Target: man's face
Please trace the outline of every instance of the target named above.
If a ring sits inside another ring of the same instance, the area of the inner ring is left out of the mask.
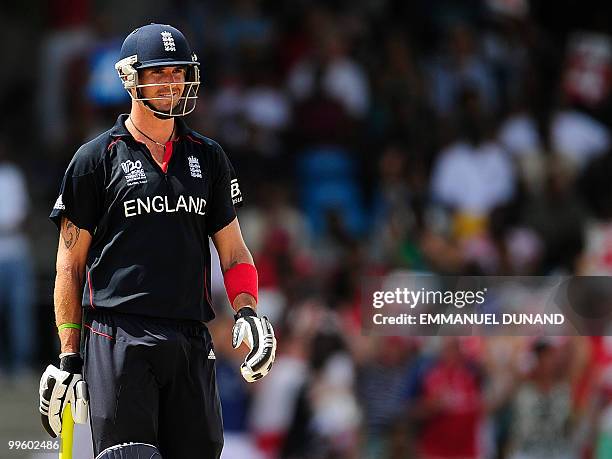
[[[152,86],[144,87],[140,89],[143,98],[157,98],[154,100],[150,100],[149,103],[158,110],[166,112],[178,104],[185,87],[186,68],[182,66],[171,66],[169,67],[154,67],[141,70],[139,74],[139,84],[147,85],[148,84],[155,84],[158,86]]]

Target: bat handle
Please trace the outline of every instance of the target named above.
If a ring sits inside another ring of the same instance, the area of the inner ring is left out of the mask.
[[[63,412],[62,421],[62,427],[60,439],[59,459],[72,459],[73,440],[74,422],[72,415],[70,404],[66,404]]]

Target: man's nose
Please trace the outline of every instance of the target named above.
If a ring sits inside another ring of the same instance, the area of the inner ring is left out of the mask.
[[[162,80],[162,83],[176,83],[180,82],[179,77],[180,76],[171,71],[167,71],[169,72],[164,72]]]

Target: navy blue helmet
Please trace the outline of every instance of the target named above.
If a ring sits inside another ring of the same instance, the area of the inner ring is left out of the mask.
[[[120,54],[120,60],[114,65],[125,88],[133,99],[144,103],[146,107],[162,117],[177,116],[183,116],[192,112],[195,108],[200,81],[199,63],[196,56],[192,51],[186,38],[179,30],[169,25],[157,24],[149,24],[136,29],[127,36],[123,43]],[[154,67],[168,67],[170,66],[182,66],[186,68],[185,83],[140,84],[138,70]],[[165,99],[167,97],[154,97],[146,98],[142,96],[141,88],[148,86],[168,86],[168,90],[171,100],[171,108],[166,111],[156,108],[150,101]],[[182,92],[178,97],[178,85],[184,85]]]

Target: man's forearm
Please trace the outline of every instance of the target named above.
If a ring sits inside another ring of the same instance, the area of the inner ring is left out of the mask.
[[[81,324],[82,315],[81,302],[83,272],[73,269],[57,270],[54,294],[55,314],[56,326],[67,323]],[[79,352],[80,342],[80,330],[73,328],[63,328],[59,333],[61,352]]]
[[[218,252],[221,266],[224,277],[225,285],[232,307],[236,311],[243,307],[248,306],[255,309],[257,304],[257,273],[255,269],[249,270],[240,269],[243,264],[254,266],[253,258],[244,241],[241,234],[238,219],[236,218],[224,228],[213,235],[213,241]],[[248,288],[245,291],[245,284]]]
[[[236,265],[241,263],[245,263],[249,264],[254,265],[254,261],[250,251],[244,246],[236,249],[232,254],[231,258],[225,262],[225,264],[222,263],[222,270],[224,273],[231,268]]]

